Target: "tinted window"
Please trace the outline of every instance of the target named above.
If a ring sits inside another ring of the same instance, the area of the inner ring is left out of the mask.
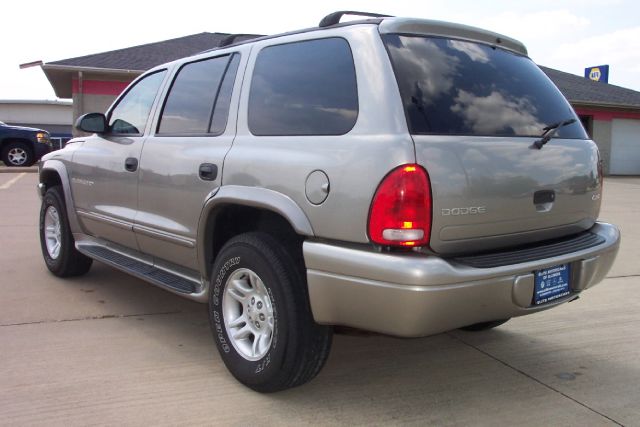
[[[182,134],[186,133],[203,134],[208,133],[216,95],[229,61],[229,55],[186,64],[181,68],[172,85],[163,110],[159,127],[159,133],[170,134]]]
[[[447,39],[411,36],[385,35],[384,39],[393,63],[411,132],[415,134],[440,134],[510,136],[539,136],[547,125],[576,117],[571,107],[559,91],[546,76],[529,58],[483,44]],[[559,128],[556,136],[566,138],[587,138],[578,120],[575,124]]]
[[[109,125],[112,133],[121,134],[143,134],[153,102],[166,73],[166,71],[160,71],[145,77],[136,83],[120,100],[110,115]]]
[[[256,135],[340,135],[349,131],[355,124],[358,112],[358,103],[355,70],[350,48],[346,40],[339,38],[329,38],[267,47],[260,52],[256,61],[249,99],[248,120],[251,132]]]
[[[213,117],[209,131],[212,133],[219,134],[225,131],[228,118],[231,96],[239,63],[240,57],[237,53],[232,58],[229,64],[215,102]]]

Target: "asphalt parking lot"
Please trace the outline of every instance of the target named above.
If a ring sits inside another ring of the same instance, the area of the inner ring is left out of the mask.
[[[187,301],[98,263],[83,277],[64,281],[49,274],[42,261],[37,233],[39,201],[35,191],[36,173],[1,173],[0,184],[0,425],[269,425],[319,424],[324,425],[402,424],[425,425],[640,425],[640,178],[612,178],[606,179],[601,219],[620,225],[624,237],[618,260],[606,280],[579,300],[557,309],[514,320],[492,331],[476,333],[457,331],[426,338],[405,340],[373,335],[336,335],[331,356],[323,372],[307,386],[272,395],[261,395],[242,387],[229,375],[217,353],[209,331],[205,306]]]

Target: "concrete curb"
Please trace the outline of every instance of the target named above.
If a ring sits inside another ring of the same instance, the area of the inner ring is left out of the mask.
[[[36,173],[38,172],[38,168],[37,166],[25,167],[12,167],[0,166],[0,173]]]

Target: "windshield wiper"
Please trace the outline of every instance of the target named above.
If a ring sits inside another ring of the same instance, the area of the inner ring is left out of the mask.
[[[540,149],[547,143],[551,140],[559,128],[572,124],[576,122],[576,118],[572,118],[567,120],[558,122],[547,126],[543,129],[542,138],[534,142],[530,148],[535,148]]]

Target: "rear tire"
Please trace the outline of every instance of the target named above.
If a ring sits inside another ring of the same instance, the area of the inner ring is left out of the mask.
[[[478,323],[459,328],[466,331],[470,331],[474,332],[487,330],[492,329],[501,325],[505,323],[511,319],[509,318],[505,319],[501,319],[493,321],[483,322]]]
[[[32,149],[26,144],[22,142],[9,142],[2,149],[1,157],[5,165],[11,167],[31,166],[34,162],[34,155]]]
[[[233,376],[244,385],[258,392],[275,392],[304,384],[316,376],[328,358],[332,340],[332,331],[330,327],[318,325],[314,322],[310,308],[303,265],[297,264],[284,246],[270,235],[260,232],[252,232],[237,236],[226,243],[217,257],[213,268],[209,302],[209,315],[214,338],[223,361]]]
[[[92,259],[77,251],[74,239],[69,226],[63,192],[60,186],[53,186],[46,191],[42,201],[39,225],[41,248],[46,266],[53,274],[59,277],[69,277],[82,275],[89,271],[92,264]]]

